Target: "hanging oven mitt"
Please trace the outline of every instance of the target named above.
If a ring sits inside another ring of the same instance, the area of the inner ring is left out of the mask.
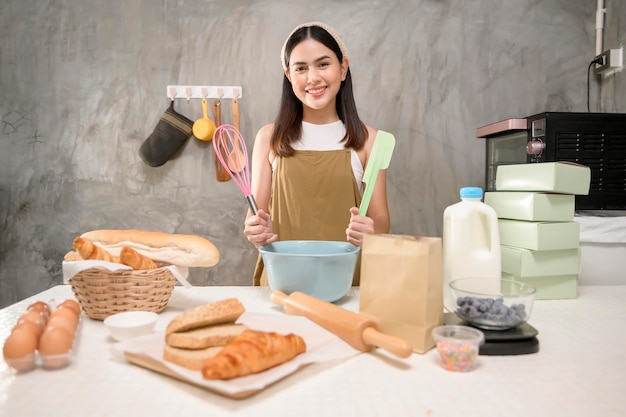
[[[174,100],[172,100],[168,108],[161,117],[159,121],[151,134],[142,144],[139,150],[139,155],[146,164],[152,167],[157,167],[166,163],[175,153],[181,149],[184,144],[192,135],[192,131],[193,121],[180,114],[174,110]]]

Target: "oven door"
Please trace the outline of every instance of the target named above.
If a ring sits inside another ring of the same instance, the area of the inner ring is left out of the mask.
[[[487,191],[494,191],[495,189],[497,167],[500,165],[519,164],[523,164],[527,162],[527,147],[528,137],[527,132],[523,131],[487,139],[486,152],[486,187]]]
[[[485,189],[488,191],[495,191],[496,172],[499,165],[520,164],[526,163],[528,158],[527,150],[528,134],[528,123],[526,119],[508,119],[478,128],[476,134],[476,138],[484,138],[486,141],[486,180]]]

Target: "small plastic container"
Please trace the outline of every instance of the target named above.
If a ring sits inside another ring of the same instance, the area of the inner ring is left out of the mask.
[[[13,373],[20,374],[26,373],[38,368],[49,370],[61,369],[70,365],[75,356],[78,347],[82,325],[82,314],[78,310],[76,318],[76,326],[73,331],[70,349],[64,353],[43,355],[38,348],[34,353],[18,358],[10,359],[5,357],[4,360],[11,369]],[[39,301],[31,305],[40,303],[48,306],[49,311],[54,312],[58,306],[54,299],[46,303]],[[57,328],[57,325],[52,326]]]
[[[484,336],[483,332],[472,327],[459,325],[445,325],[434,328],[432,333],[436,343],[436,347],[439,353],[439,364],[445,369],[450,371],[463,372],[471,371],[477,367],[477,360],[480,345],[484,342]]]
[[[42,368],[48,370],[54,370],[64,368],[70,365],[74,357],[79,341],[80,333],[82,325],[82,320],[79,316],[79,321],[72,340],[72,346],[68,353],[48,355],[42,355],[38,350],[34,353],[21,358],[13,359],[4,358],[4,360],[13,371],[14,372],[19,374],[28,372],[36,368]]]
[[[25,373],[30,371],[36,367],[38,358],[37,353],[33,353],[21,358],[11,359],[5,358],[5,362],[16,372],[21,373]]]

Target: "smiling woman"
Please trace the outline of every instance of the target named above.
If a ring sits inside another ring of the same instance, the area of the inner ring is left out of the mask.
[[[295,240],[314,240],[347,241],[360,247],[366,234],[388,232],[390,223],[386,192],[386,172],[380,171],[366,215],[359,215],[358,210],[362,197],[362,179],[378,130],[364,124],[359,117],[353,93],[348,50],[341,37],[335,29],[322,22],[310,22],[298,26],[290,33],[281,50],[281,63],[284,71],[281,103],[275,121],[259,129],[253,148],[251,188],[259,209],[258,214],[248,213],[244,230],[247,239],[258,248],[276,241]],[[268,285],[262,259],[259,257],[253,280],[255,285]],[[359,285],[359,266],[353,277],[353,285]]]

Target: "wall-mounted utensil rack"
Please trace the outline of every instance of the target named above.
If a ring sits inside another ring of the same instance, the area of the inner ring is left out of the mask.
[[[166,92],[167,97],[173,100],[176,99],[201,99],[205,98],[226,99],[242,98],[242,88],[239,86],[215,86],[193,85],[168,85]]]

